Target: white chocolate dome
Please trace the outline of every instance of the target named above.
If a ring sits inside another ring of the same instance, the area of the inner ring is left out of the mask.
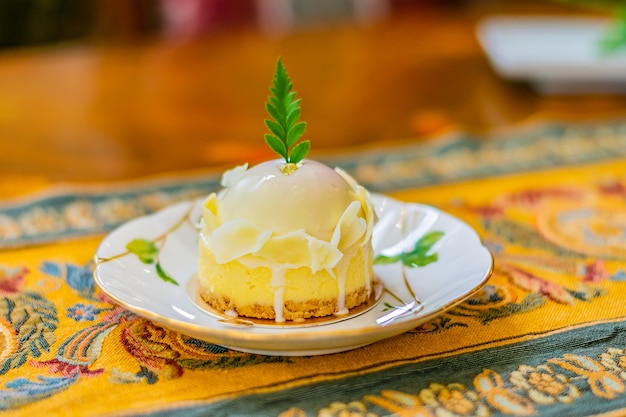
[[[220,203],[217,215],[221,222],[245,219],[259,227],[277,234],[283,234],[303,229],[309,235],[326,241],[330,239],[343,213],[352,202],[359,199],[352,186],[336,171],[321,163],[311,160],[303,160],[293,174],[287,175],[280,171],[285,164],[284,160],[276,159],[259,164],[246,171],[231,176],[227,187],[219,196]]]

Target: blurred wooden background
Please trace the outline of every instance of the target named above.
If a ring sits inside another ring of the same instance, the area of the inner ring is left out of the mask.
[[[623,95],[589,94],[582,97],[537,95],[528,85],[502,80],[493,73],[474,35],[477,21],[493,13],[545,14],[586,13],[583,9],[549,1],[464,0],[450,1],[370,1],[357,12],[351,2],[336,3],[327,10],[306,10],[305,1],[293,1],[301,8],[286,17],[279,12],[290,1],[147,1],[26,1],[0,0],[0,22],[4,22],[0,54],[0,176],[7,191],[12,177],[47,182],[116,180],[166,172],[228,166],[247,161],[254,162],[271,156],[263,141],[266,98],[276,60],[281,55],[302,104],[302,119],[308,122],[306,137],[313,142],[312,156],[344,148],[409,140],[425,140],[449,129],[463,129],[480,134],[499,128],[545,118],[568,118],[579,120],[626,115],[626,99]]]

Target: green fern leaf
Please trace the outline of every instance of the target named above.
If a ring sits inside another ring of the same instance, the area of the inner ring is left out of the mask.
[[[292,128],[288,130],[287,139],[287,146],[290,147],[294,145],[300,138],[303,135],[306,128],[306,122],[297,122]],[[292,162],[294,161],[289,161]]]
[[[298,143],[292,150],[290,156],[290,162],[296,164],[302,160],[306,155],[309,151],[310,147],[310,142],[308,140]]]
[[[296,108],[291,110],[287,113],[286,121],[286,125],[288,129],[293,127],[299,118],[300,116],[300,108]]]
[[[271,95],[265,105],[266,110],[272,119],[266,119],[265,124],[271,133],[265,135],[265,141],[271,149],[284,159],[286,163],[298,163],[308,154],[310,147],[310,141],[298,142],[306,130],[306,122],[298,122],[301,113],[299,99],[295,99],[296,93],[292,91],[292,83],[280,58],[277,61],[272,84],[270,88]]]
[[[285,146],[283,142],[275,136],[270,134],[265,134],[265,141],[273,151],[282,157],[286,160],[288,159],[288,155]]]
[[[266,119],[265,122],[266,126],[270,131],[272,133],[277,137],[283,136],[285,135],[285,131],[286,129],[280,124],[272,120]]]
[[[267,113],[275,120],[276,120],[280,119],[281,115],[281,114],[277,107],[268,101],[265,106]]]

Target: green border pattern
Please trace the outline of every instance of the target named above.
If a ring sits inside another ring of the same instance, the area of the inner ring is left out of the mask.
[[[378,192],[384,192],[505,174],[616,159],[626,157],[626,120],[614,120],[600,123],[548,123],[529,125],[480,137],[463,132],[455,132],[426,141],[416,141],[408,145],[383,149],[354,151],[349,154],[316,158],[329,165],[343,168],[368,189]],[[78,187],[60,189],[0,204],[0,249],[43,243],[56,240],[104,233],[135,217],[145,215],[182,200],[206,195],[219,188],[219,175],[208,174],[204,176],[172,178],[165,182],[132,182],[123,187],[113,186],[90,190]]]
[[[270,392],[237,397],[232,399],[183,407],[151,413],[151,417],[169,416],[175,410],[176,415],[224,417],[258,417],[261,409],[266,416],[293,415],[312,416],[327,415],[338,416],[343,415],[367,417],[398,416],[482,416],[497,417],[527,415],[582,417],[626,409],[626,371],[623,367],[626,354],[626,321],[617,321],[567,329],[524,342],[501,340],[506,345],[497,347],[483,346],[470,347],[477,350],[465,354],[441,353],[436,358],[418,357],[403,360],[403,364],[383,363],[377,365],[378,370],[366,370],[360,375],[331,380],[287,389],[277,388]],[[489,369],[477,369],[473,364],[489,364]],[[538,374],[542,377],[544,383],[536,384]],[[320,408],[320,403],[327,404],[326,410]],[[446,389],[451,395],[440,395]]]

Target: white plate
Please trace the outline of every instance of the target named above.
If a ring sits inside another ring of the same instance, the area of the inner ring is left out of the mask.
[[[379,220],[374,230],[373,241],[375,255],[413,248],[418,238],[431,231],[440,231],[444,234],[431,249],[438,254],[438,260],[420,268],[404,267],[401,262],[384,265],[375,265],[375,273],[381,280],[385,288],[380,301],[372,308],[353,317],[315,326],[238,326],[222,322],[202,308],[187,294],[187,288],[195,274],[198,254],[196,223],[200,216],[201,200],[183,202],[156,213],[133,220],[121,226],[105,237],[96,252],[95,280],[101,289],[116,302],[133,312],[189,336],[236,350],[269,355],[311,355],[338,352],[360,347],[407,331],[432,318],[462,301],[478,290],[487,280],[493,269],[493,259],[473,229],[460,220],[435,208],[417,204],[407,204],[375,193],[372,197]],[[143,264],[136,255],[127,251],[126,245],[135,239],[156,240],[160,248],[158,261],[162,268],[178,285],[160,279],[154,264]],[[424,303],[421,311],[403,316],[384,326],[379,326],[375,320],[389,312],[389,306],[400,307],[413,300],[412,292]]]
[[[504,78],[530,81],[538,90],[548,93],[587,92],[600,91],[617,92],[626,90],[626,51],[622,49],[611,54],[603,54],[600,44],[609,26],[607,19],[587,17],[491,16],[478,23],[477,36],[495,71]]]

